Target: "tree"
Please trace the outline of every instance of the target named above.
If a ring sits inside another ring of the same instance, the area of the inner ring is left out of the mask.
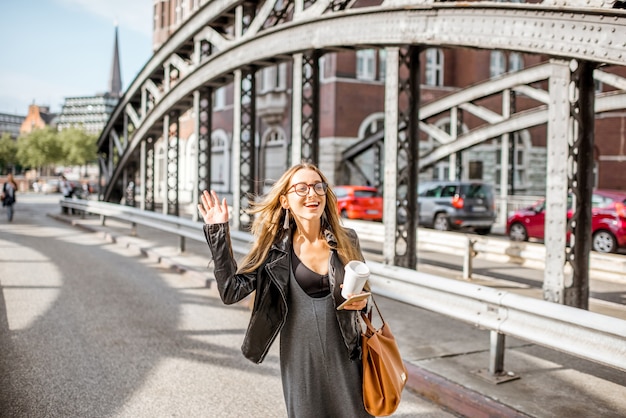
[[[74,128],[70,128],[64,130],[59,133],[60,140],[63,151],[63,159],[61,162],[65,165],[85,166],[89,163],[97,160],[97,136],[89,134],[80,129]]]
[[[6,172],[9,168],[14,167],[17,163],[17,146],[16,142],[9,133],[4,133],[0,138],[0,172]]]
[[[63,159],[63,152],[57,131],[49,127],[42,129],[37,129],[25,136],[19,137],[17,143],[17,159],[25,167],[35,168],[39,171],[43,168],[49,168]]]

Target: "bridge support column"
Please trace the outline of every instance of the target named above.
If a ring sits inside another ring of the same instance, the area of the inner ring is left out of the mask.
[[[384,216],[384,236],[383,255],[385,263],[393,265],[395,260],[395,243],[397,215],[401,214],[401,219],[408,218],[403,208],[396,205],[397,199],[397,176],[398,170],[397,163],[398,157],[397,153],[398,141],[398,91],[399,47],[386,47],[386,61],[384,119],[384,160],[383,188],[384,202],[383,212]]]
[[[319,65],[320,51],[310,51],[302,55],[302,59],[301,110],[301,159],[312,162],[319,165]]]
[[[176,111],[170,115],[166,115],[164,118],[163,138],[165,142],[166,150],[166,176],[164,188],[165,193],[163,203],[163,213],[175,216],[179,216],[179,137],[180,133],[179,120],[179,116]],[[173,132],[170,131],[173,125]],[[175,121],[172,123],[171,119]]]
[[[567,258],[572,267],[573,275],[572,280],[566,280],[563,304],[584,309],[588,309],[589,289],[589,273],[590,253],[592,246],[592,208],[591,203],[594,180],[593,167],[594,130],[595,122],[595,85],[593,75],[595,64],[584,61],[572,61],[572,90],[576,95],[571,107],[572,138],[570,144],[568,179],[569,187],[574,199],[574,212],[569,225],[571,231],[570,250]]]
[[[251,197],[258,194],[260,188],[256,181],[256,118],[256,94],[255,69],[253,68],[241,73],[239,109],[240,117],[238,118],[239,128],[239,159],[234,161],[239,161],[239,211],[237,215],[239,219],[239,229],[244,230],[248,230],[251,225],[252,220],[246,212]]]
[[[384,190],[385,196],[385,260],[388,264],[392,259],[394,265],[415,269],[417,265],[417,189],[419,137],[419,58],[420,48],[410,47],[406,49],[388,48],[387,55],[387,67],[385,97],[385,182]],[[399,132],[400,125],[407,127],[403,133]],[[394,246],[388,245],[393,238]],[[387,248],[393,248],[393,255]]]
[[[199,202],[200,196],[203,191],[211,189],[211,168],[212,158],[211,149],[212,115],[212,97],[213,89],[209,87],[197,90],[194,94],[194,108],[196,116],[195,127],[196,137],[198,138],[197,145],[197,163],[196,182],[197,186],[194,191],[193,202]],[[197,220],[199,215],[195,209],[193,219]]]
[[[550,101],[548,123],[548,161],[545,230],[546,263],[543,288],[545,300],[586,309],[588,307],[589,255],[591,239],[591,195],[593,180],[592,163],[594,116],[594,88],[592,63],[558,60],[552,60],[553,70],[550,80]],[[565,239],[568,228],[567,212],[569,208],[568,195],[572,196],[574,213],[571,224],[571,247],[567,248]]]
[[[155,155],[154,148],[155,142],[152,137],[148,137],[145,141],[142,142],[142,158],[144,169],[142,175],[142,209],[150,211],[155,211]]]
[[[289,167],[300,162],[302,158],[302,101],[303,57],[302,53],[293,54],[292,77],[292,126],[291,124],[292,132],[291,138],[288,139],[290,148],[290,152],[288,153],[290,160],[286,165]]]

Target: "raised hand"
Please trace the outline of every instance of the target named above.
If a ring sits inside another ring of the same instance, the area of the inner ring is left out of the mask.
[[[215,191],[212,189],[210,193],[206,190],[204,190],[201,197],[201,204],[198,204],[198,209],[203,219],[205,224],[215,224],[228,222],[229,218],[228,210],[228,206],[225,198],[223,198],[221,203]]]

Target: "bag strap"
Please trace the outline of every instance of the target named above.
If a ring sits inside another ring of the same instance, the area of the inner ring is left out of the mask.
[[[362,312],[361,316],[368,330],[373,333],[377,331],[371,323],[372,319],[372,309],[370,309],[370,310],[367,314]],[[370,297],[373,302],[377,312],[383,324],[384,324],[384,319],[378,306],[372,294]]]
[[[382,322],[384,323],[384,319],[380,310],[372,294],[371,296],[372,302],[373,302],[377,312],[378,312],[379,317],[380,317]],[[370,316],[371,319],[371,309],[369,314]]]

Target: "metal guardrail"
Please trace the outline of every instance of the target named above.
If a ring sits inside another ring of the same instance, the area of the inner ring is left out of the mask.
[[[483,236],[471,234],[450,233],[423,228],[419,228],[417,236],[418,244],[418,249],[456,255],[466,257],[474,257],[496,262],[511,263],[530,268],[543,270],[545,266],[545,245],[529,242],[516,242],[503,238]],[[622,255],[591,252],[590,257],[590,277],[606,280],[612,280],[626,283],[626,257]],[[384,227],[382,223],[350,220],[344,220],[345,225],[356,230],[360,239],[364,239],[382,243],[384,235]],[[471,272],[464,271],[464,276],[471,277]]]
[[[448,316],[491,331],[491,355],[487,378],[496,383],[507,380],[511,376],[503,370],[504,349],[504,336],[508,335],[615,368],[626,371],[626,320],[616,318],[486,287],[367,260],[372,274],[370,280],[374,292],[386,297]],[[139,224],[195,240],[204,241],[200,223],[182,218],[149,212],[121,205],[87,200],[61,199],[60,206],[80,212],[100,215],[103,225],[107,217],[129,222],[134,226]],[[233,250],[237,253],[246,252],[252,239],[249,234],[232,229]]]

